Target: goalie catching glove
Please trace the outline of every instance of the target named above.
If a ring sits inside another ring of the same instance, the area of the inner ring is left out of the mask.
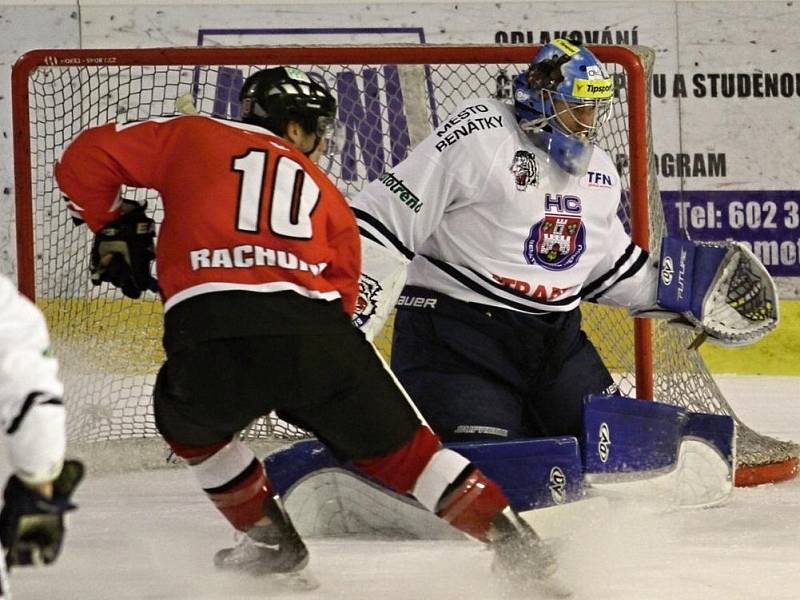
[[[754,343],[776,327],[779,319],[777,290],[774,282],[764,266],[744,244],[737,242],[695,242],[669,238],[662,241],[657,304],[665,312],[653,311],[634,315],[670,319],[671,323],[690,326],[714,343],[724,346],[738,346]]]
[[[59,476],[53,483],[53,498],[48,498],[25,484],[15,474],[9,478],[4,491],[4,505],[0,515],[0,541],[5,549],[8,566],[50,564],[56,560],[61,550],[65,533],[64,520],[64,513],[77,508],[71,501],[71,496],[83,477],[84,471],[83,464],[76,460],[66,460]]]
[[[94,285],[99,285],[103,282],[108,282],[121,290],[126,297],[137,299],[146,290],[158,292],[157,282],[150,272],[150,266],[155,257],[155,221],[145,214],[146,204],[142,205],[132,201],[123,199],[122,216],[104,226],[95,236],[91,256],[91,280]]]

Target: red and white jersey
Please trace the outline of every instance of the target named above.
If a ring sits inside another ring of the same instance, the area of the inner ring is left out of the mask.
[[[160,192],[165,212],[157,240],[157,274],[166,310],[183,300],[204,293],[233,290],[262,292],[293,291],[306,297],[333,300],[341,298],[349,315],[355,307],[360,269],[360,242],[354,218],[343,196],[323,172],[291,144],[261,127],[200,116],[183,116],[123,124],[109,124],[83,131],[68,145],[55,169],[57,184],[70,200],[70,209],[96,231],[120,216],[118,194],[121,185],[150,188]]]
[[[630,307],[651,306],[655,303],[656,270],[648,264],[648,255],[633,243],[618,216],[621,193],[620,177],[608,153],[594,147],[586,171],[574,176],[562,170],[518,125],[511,105],[492,99],[468,99],[397,166],[367,185],[351,202],[363,235],[411,260],[406,283],[434,290],[457,299],[532,313],[572,310],[582,299]]]

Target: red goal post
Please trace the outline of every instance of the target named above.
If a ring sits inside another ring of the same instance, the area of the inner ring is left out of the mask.
[[[160,349],[154,348],[145,362],[124,352],[121,358],[109,359],[115,339],[105,345],[101,338],[109,332],[123,340],[142,334],[159,343],[160,311],[150,303],[140,303],[145,310],[113,294],[90,289],[85,267],[89,241],[87,235],[73,232],[52,181],[52,165],[66,142],[81,129],[116,119],[137,119],[174,114],[176,99],[190,93],[200,113],[235,118],[232,100],[237,90],[225,88],[220,81],[238,81],[251,70],[281,63],[312,70],[341,94],[345,83],[354,97],[353,114],[338,114],[351,126],[351,166],[342,155],[330,165],[333,177],[346,194],[357,190],[388,155],[397,158],[411,146],[411,93],[401,85],[406,72],[422,94],[416,110],[429,131],[460,99],[501,90],[501,77],[527,65],[538,48],[530,46],[457,46],[405,45],[357,47],[225,47],[71,50],[36,50],[23,55],[13,67],[12,82],[18,277],[20,289],[44,308],[66,375],[69,393],[90,378],[99,379],[114,394],[113,407],[106,406],[102,386],[80,391],[71,417],[71,438],[89,441],[149,437],[154,433],[149,406],[150,374],[160,361]],[[677,353],[689,353],[685,336],[646,320],[629,318],[587,307],[587,329],[598,347],[617,346],[621,357],[603,355],[624,392],[688,407],[698,411],[733,414],[696,353],[686,360],[676,358]],[[642,47],[589,46],[611,69],[619,88],[614,119],[603,133],[607,149],[619,162],[624,191],[621,213],[636,243],[654,252],[665,229],[655,177],[648,167],[653,153],[649,122],[649,84],[654,52]],[[770,481],[790,477],[797,470],[797,448],[754,433],[739,437],[739,457],[747,456],[740,469],[755,469]],[[398,119],[406,127],[405,136],[379,141],[370,152],[359,122],[374,120],[372,132],[396,132]],[[273,418],[252,429],[254,436],[277,435],[280,427]],[[99,373],[93,373],[86,364],[111,360]],[[72,389],[70,356],[78,355]],[[158,216],[158,198],[150,198]],[[751,431],[740,423],[740,431]]]

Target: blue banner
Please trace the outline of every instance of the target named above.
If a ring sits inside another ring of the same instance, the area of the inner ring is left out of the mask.
[[[691,239],[701,241],[731,239],[749,244],[755,254],[774,276],[800,277],[800,190],[782,191],[705,191],[661,192],[668,232],[672,235],[679,235],[685,230]]]

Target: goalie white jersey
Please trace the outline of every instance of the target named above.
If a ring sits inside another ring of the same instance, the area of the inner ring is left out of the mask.
[[[532,313],[573,310],[582,299],[627,307],[650,306],[655,302],[656,269],[648,263],[648,254],[633,243],[618,216],[621,190],[619,174],[607,153],[595,147],[585,173],[573,177],[549,161],[549,153],[539,148],[518,126],[511,106],[492,99],[473,99],[465,102],[400,164],[366,186],[352,201],[362,235],[411,259],[406,283],[437,291],[457,299]]]

